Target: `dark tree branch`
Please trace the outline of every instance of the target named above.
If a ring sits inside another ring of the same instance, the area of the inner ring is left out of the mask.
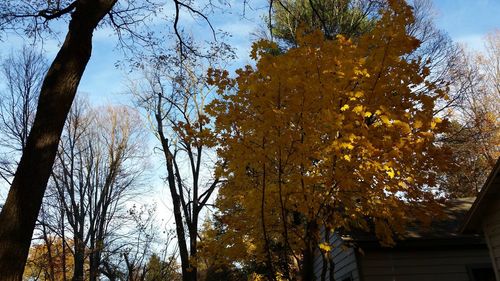
[[[73,1],[73,2],[68,5],[68,6],[64,8],[59,10],[58,9],[52,10],[54,9],[49,9],[43,10],[38,13],[38,16],[42,17],[46,20],[50,20],[58,18],[73,11],[76,7],[77,5],[77,1]]]
[[[185,54],[184,49],[187,49],[191,53],[195,54],[195,55],[200,57],[209,58],[209,55],[204,55],[200,53],[184,40],[181,33],[182,33],[179,28],[179,20],[181,7],[185,8],[190,12],[196,15],[202,17],[206,21],[210,28],[214,39],[217,42],[215,30],[207,16],[200,11],[184,3],[179,0],[174,0],[175,8],[174,28],[174,32],[178,40],[179,46],[179,50],[181,58],[181,64],[184,58],[185,59],[187,55]]]

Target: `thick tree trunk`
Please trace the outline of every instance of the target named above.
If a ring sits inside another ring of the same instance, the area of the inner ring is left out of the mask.
[[[110,10],[117,0],[89,0],[78,2],[72,15],[65,41],[53,62],[43,82],[40,95],[35,119],[4,206],[0,214],[0,281],[17,281],[21,280],[28,253],[35,224],[57,151],[59,140],[66,118],[76,93],[77,88],[91,54],[93,30]]]

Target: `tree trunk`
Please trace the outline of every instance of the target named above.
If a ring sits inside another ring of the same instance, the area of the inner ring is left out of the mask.
[[[5,203],[0,215],[0,281],[20,281],[22,277],[29,250],[32,235],[56,154],[61,133],[68,113],[76,93],[77,88],[91,55],[93,30],[114,5],[116,0],[91,0],[78,2],[72,14],[67,34],[64,42],[45,77],[41,90],[35,119]]]
[[[303,251],[302,272],[301,273],[303,281],[311,280],[315,280],[314,263],[314,255],[317,242],[318,238],[318,226],[315,221],[307,223],[306,229],[306,236],[305,243]]]
[[[329,267],[328,260],[328,253],[323,253],[323,252],[321,253],[322,259],[322,264],[321,279],[319,280],[324,281],[326,281],[326,277],[328,270],[328,265]]]
[[[75,236],[74,241],[75,245],[74,250],[75,248],[74,259],[74,271],[72,279],[72,281],[84,281],[84,274],[85,252],[85,245],[83,241],[79,238]]]
[[[333,258],[330,254],[329,259],[329,281],[335,281],[335,261],[334,263]]]
[[[314,270],[314,250],[310,247],[308,246],[307,248],[303,250],[303,258],[302,275],[302,279],[303,281],[310,280],[315,280],[314,277],[315,277]]]
[[[89,281],[98,281],[99,279],[100,273],[100,269],[99,268],[101,264],[101,261],[103,240],[99,239],[98,238],[97,243],[92,243],[95,245],[94,246],[90,248],[91,252],[89,256]]]
[[[185,235],[184,224],[182,216],[181,207],[181,202],[175,186],[175,182],[173,168],[173,163],[172,154],[167,150],[166,152],[168,176],[168,182],[171,193],[172,200],[174,209],[174,216],[176,227],[176,232],[178,241],[180,257],[181,257],[182,281],[193,281],[197,280],[193,277],[193,271],[190,266],[189,255]]]
[[[167,176],[169,188],[171,194],[174,212],[174,216],[176,227],[176,231],[181,261],[182,279],[184,281],[195,281],[192,275],[192,271],[190,267],[189,254],[186,241],[184,225],[181,208],[181,201],[176,189],[176,181],[175,183],[173,156],[169,148],[168,141],[165,137],[162,131],[159,131],[160,137],[166,160],[167,168]],[[160,122],[159,116],[156,121]]]
[[[44,217],[41,222],[42,226],[42,233],[45,245],[46,245],[47,249],[47,259],[49,270],[49,281],[55,281],[55,268],[53,257],[52,245],[53,241],[51,241],[48,234],[45,219]],[[44,213],[44,211],[42,208],[42,213]],[[43,217],[46,214],[42,214]]]
[[[176,187],[176,181],[174,169],[174,156],[171,151],[169,145],[169,141],[165,136],[163,129],[162,118],[160,114],[161,110],[159,108],[155,116],[157,123],[157,128],[159,136],[166,162],[167,170],[167,179],[173,205],[174,216],[176,227],[176,233],[181,261],[182,281],[196,281],[196,275],[193,276],[193,271],[190,265],[189,255],[186,238],[184,224],[181,207],[181,199]],[[158,105],[162,104],[160,95]]]
[[[60,206],[61,210],[60,209],[61,215],[61,235],[62,243],[62,256],[61,254],[62,260],[62,281],[67,281],[67,277],[66,260],[66,240],[65,235],[64,216],[64,210],[62,206]]]
[[[193,214],[192,225],[190,229],[190,259],[196,264],[191,264],[190,267],[191,270],[190,275],[190,281],[196,281],[197,279],[197,266],[196,262],[197,256],[197,243],[198,225],[197,227],[198,219],[198,215],[196,210],[195,209],[195,214]]]
[[[90,253],[89,258],[89,281],[97,281],[99,273],[98,270],[98,264],[99,264],[98,260],[97,255],[94,251],[96,251],[95,247],[94,249],[91,249],[92,253]]]

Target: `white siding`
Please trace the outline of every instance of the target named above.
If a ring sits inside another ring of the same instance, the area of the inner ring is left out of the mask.
[[[418,281],[422,280],[431,281],[469,281],[468,266],[482,264],[489,264],[490,260],[487,249],[461,249],[458,246],[457,249],[396,250],[392,250],[388,249],[384,250],[371,251],[366,252],[360,260],[360,271],[362,276],[362,280],[373,281]]]
[[[336,281],[342,281],[341,278],[348,276],[352,276],[352,281],[360,281],[358,269],[354,249],[345,246],[345,244],[339,236],[335,234],[332,237],[330,244],[334,247],[331,253],[335,267],[334,276]],[[323,262],[320,253],[317,253],[315,260],[315,272],[316,280],[321,280],[321,275],[323,266]],[[329,280],[329,273],[327,272],[326,280]]]
[[[485,236],[490,252],[491,259],[495,272],[497,280],[500,280],[500,198],[496,197],[495,202],[490,203],[491,209],[485,214],[489,214],[483,219],[483,228]]]

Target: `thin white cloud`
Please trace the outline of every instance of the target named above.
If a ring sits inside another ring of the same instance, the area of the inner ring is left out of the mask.
[[[462,36],[454,38],[454,41],[467,47],[475,51],[481,51],[481,52],[485,50],[484,41],[485,34],[476,34],[472,35]]]

